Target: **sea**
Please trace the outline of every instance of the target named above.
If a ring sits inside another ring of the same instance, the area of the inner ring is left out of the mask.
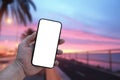
[[[74,59],[80,62],[91,65],[106,69],[114,71],[120,71],[120,53],[114,53],[110,54],[102,53],[97,53],[91,54],[93,53],[89,54],[82,54],[76,53],[78,54],[67,54],[63,55],[64,58],[69,59]]]
[[[108,69],[111,69],[113,71],[120,71],[120,53],[113,53],[110,55],[111,54],[101,53],[96,53],[92,54],[92,53],[88,55],[86,54],[76,53],[78,54],[74,53],[75,54],[71,53],[69,54],[64,54],[60,56],[67,59],[73,59],[83,63],[95,66],[106,69],[110,70]],[[15,57],[10,57],[6,58],[0,58],[0,61],[4,60],[8,60],[6,61],[10,60],[11,61],[15,59]],[[1,70],[7,66],[8,66],[8,63],[6,64],[7,63],[3,64],[5,63],[0,63],[0,70]]]

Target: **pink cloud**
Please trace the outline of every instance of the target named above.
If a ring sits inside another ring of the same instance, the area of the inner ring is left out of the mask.
[[[83,31],[77,30],[67,29],[63,28],[62,30],[61,37],[62,38],[66,40],[65,44],[64,44],[58,47],[64,50],[65,52],[65,50],[69,50],[70,52],[70,50],[77,51],[92,50],[97,50],[106,49],[119,48],[120,48],[120,46],[116,44],[98,43],[100,44],[97,43],[93,43],[89,44],[85,43],[87,44],[83,43],[75,43],[75,40],[81,40],[85,41],[83,40],[88,40],[89,43],[89,39],[91,41],[106,42],[115,43],[120,43],[120,39],[116,39],[103,36],[91,33],[88,33]],[[11,26],[7,27],[9,26],[2,27],[2,36],[16,36],[17,32],[16,30],[18,30],[18,37],[20,37],[20,36],[26,29],[31,27],[32,28],[35,30],[37,29],[36,24],[32,24],[34,25],[29,25],[29,27],[19,26],[15,27],[17,26]],[[0,41],[0,45],[4,45],[9,46],[7,45],[6,45],[6,41]],[[9,42],[9,39],[7,39],[9,43],[10,45],[14,44],[15,46],[16,42],[15,41],[11,42],[11,41]],[[69,42],[70,41],[65,39],[72,39],[73,43]]]
[[[84,44],[71,44],[68,42],[58,47],[64,51],[68,50],[79,51],[85,51],[98,50],[112,49],[120,48],[120,45],[104,44],[98,44],[100,45],[96,44],[90,44],[92,45]]]
[[[16,25],[9,25],[11,26],[6,26],[2,27],[1,34],[1,36],[9,36],[16,37],[16,36],[20,37],[23,32],[29,28],[31,28],[35,30],[38,28],[36,26],[38,25],[27,25],[29,26],[18,25],[14,26]],[[6,39],[9,40],[9,38]]]
[[[119,43],[120,43],[120,39],[116,39],[102,36],[101,35],[97,35],[92,33],[89,33],[78,30],[64,29],[62,31],[61,38],[66,39],[68,40],[64,43],[66,44],[61,45],[59,48],[64,50],[65,52],[67,50],[80,51],[95,50],[102,50],[107,49],[120,48],[120,45],[116,44]],[[87,40],[88,40],[88,41],[90,44],[84,43],[78,43],[74,42],[76,39],[79,40],[84,40],[82,41]],[[89,41],[96,41],[100,42],[102,43],[96,43],[97,42],[93,43],[90,43]],[[68,41],[70,40],[67,39],[72,39],[73,41],[72,43]],[[107,42],[111,43],[113,44],[108,44]],[[102,42],[104,42],[103,44]]]
[[[78,39],[83,40],[87,40],[100,41],[114,42],[120,42],[120,39],[116,39],[102,36],[101,35],[97,35],[92,33],[89,33],[78,30],[64,29],[62,31],[61,37],[65,38]]]

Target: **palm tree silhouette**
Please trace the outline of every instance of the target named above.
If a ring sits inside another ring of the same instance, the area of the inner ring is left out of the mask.
[[[0,0],[0,25],[1,25],[2,19],[5,13],[5,16],[7,16],[11,15],[12,17],[12,18],[16,19],[18,23],[23,23],[21,24],[27,25],[28,22],[32,22],[32,17],[30,11],[30,6],[32,6],[35,11],[36,9],[36,7],[32,0]],[[0,27],[1,29],[1,26]]]

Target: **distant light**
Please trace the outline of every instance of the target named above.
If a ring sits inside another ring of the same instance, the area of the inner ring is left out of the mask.
[[[69,53],[78,52],[82,52],[82,50],[77,50],[67,49],[62,51],[65,53]]]
[[[7,24],[11,24],[12,23],[12,19],[11,18],[7,18],[6,20]]]
[[[18,41],[15,43],[15,47],[18,47],[19,43]]]

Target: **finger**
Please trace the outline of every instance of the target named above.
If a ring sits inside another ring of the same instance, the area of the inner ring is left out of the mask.
[[[55,62],[55,66],[58,66],[59,65],[59,61],[56,60]]]
[[[64,39],[59,39],[59,44],[63,44],[65,41]]]
[[[32,41],[29,45],[29,46],[33,46],[34,48],[35,44],[35,41]]]
[[[28,45],[33,41],[35,40],[36,36],[36,32],[32,33],[34,34],[28,36],[28,37],[25,38],[23,42],[27,45]]]
[[[57,55],[59,55],[63,54],[63,51],[61,50],[57,50]]]
[[[33,42],[29,45],[32,49],[32,51],[35,47],[35,42]]]

